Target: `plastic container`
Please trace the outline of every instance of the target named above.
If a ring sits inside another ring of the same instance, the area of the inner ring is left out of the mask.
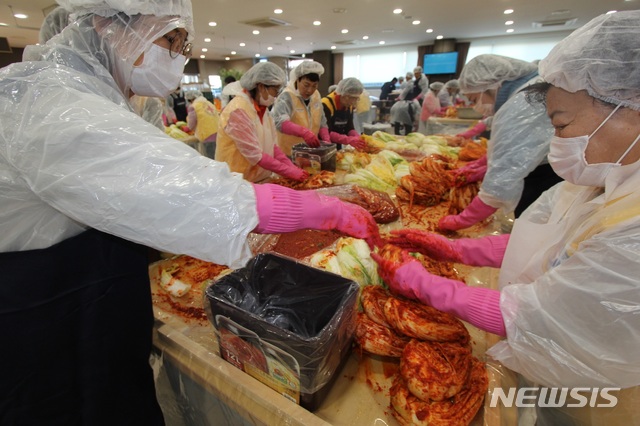
[[[310,174],[314,174],[324,170],[334,172],[336,171],[336,157],[337,149],[335,144],[326,144],[322,143],[318,148],[311,147],[303,143],[297,144],[292,147],[292,160],[297,166],[309,172]]]
[[[206,289],[207,313],[217,333],[221,356],[232,364],[309,410],[314,411],[326,396],[341,367],[349,355],[355,327],[355,319],[359,287],[357,283],[335,274],[308,266],[286,257],[270,253],[256,255],[245,267],[222,277]]]

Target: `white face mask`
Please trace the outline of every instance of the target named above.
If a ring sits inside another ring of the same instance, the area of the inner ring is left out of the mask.
[[[490,103],[481,103],[483,94],[481,93],[476,103],[473,107],[473,109],[477,112],[481,114],[485,117],[489,117],[494,115],[494,104]]]
[[[131,79],[131,89],[136,95],[154,97],[165,97],[178,87],[183,76],[184,68],[186,61],[186,57],[180,54],[175,58],[171,58],[169,50],[152,43],[144,54],[143,63],[139,66],[133,68]]]
[[[599,163],[591,164],[587,163],[585,156],[586,149],[589,141],[593,136],[610,118],[618,109],[620,105],[619,104],[596,129],[591,135],[587,135],[569,138],[553,137],[550,144],[550,151],[548,155],[548,159],[549,163],[556,174],[568,182],[578,185],[604,187],[606,177],[612,168],[619,167],[621,162],[628,153],[635,145],[640,138],[640,134],[624,152],[616,163]]]
[[[265,101],[265,98],[264,100],[261,94],[259,97],[259,104],[262,106],[268,107],[274,104],[276,98],[267,91],[268,97]]]

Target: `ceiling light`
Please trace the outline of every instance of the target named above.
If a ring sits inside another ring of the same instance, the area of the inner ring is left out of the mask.
[[[506,31],[507,33],[511,33],[514,32],[514,29],[510,28],[512,29],[507,29]]]
[[[505,25],[510,26],[508,25],[513,25],[514,23],[514,21],[508,20],[510,21],[506,21],[505,24]]]
[[[261,54],[257,53],[256,52],[255,57],[260,57],[260,55]]]
[[[290,53],[293,54],[295,53],[295,50],[290,50]]]
[[[419,20],[415,20],[411,23],[414,25],[418,25],[422,22]]]
[[[205,37],[204,42],[211,42],[211,38],[206,38]]]
[[[507,14],[511,14],[515,11],[512,9],[507,9],[502,13]]]
[[[444,38],[443,35],[439,35],[435,37],[437,38],[435,39],[438,39],[439,40]]]
[[[229,61],[230,59],[231,58],[227,56],[226,58],[225,56],[225,60]]]
[[[268,48],[267,46],[267,50],[271,51],[272,49],[273,51],[273,47],[269,46]]]
[[[260,31],[258,30],[254,30],[253,29],[252,34],[257,35],[261,34],[260,33]]]
[[[3,22],[0,22],[0,26],[7,26],[9,25]]]
[[[306,58],[306,54],[303,53],[301,56],[302,58]]]
[[[292,38],[291,36],[287,36],[286,35],[285,40],[289,41],[293,39]]]
[[[612,14],[617,12],[617,10],[613,10],[606,12],[606,14]]]
[[[244,47],[247,45],[243,42],[242,42],[240,43],[239,44],[240,47]]]
[[[434,30],[430,28],[426,30],[426,33],[432,33],[433,31]]]
[[[345,34],[349,32],[349,30],[347,29],[342,29],[341,32],[343,34]]]
[[[283,10],[281,9],[274,9],[273,13],[276,14],[282,14],[283,12]]]
[[[313,21],[313,25],[317,26],[321,25],[321,21],[317,20],[315,21]]]
[[[206,52],[209,50],[206,48],[202,48],[202,52]]]
[[[369,38],[369,36],[366,35],[361,38],[364,40],[370,39]]]
[[[346,12],[346,9],[344,8],[334,8],[333,11],[335,13],[342,13]]]
[[[202,59],[205,59],[205,55],[200,55],[201,60]]]
[[[393,12],[395,14],[400,14],[402,13],[402,9],[401,9],[397,8],[399,9],[394,9]]]
[[[15,15],[14,13],[14,17],[20,19],[25,19],[29,17],[25,14],[20,13],[16,13]]]
[[[218,26],[217,25],[217,23],[212,21],[213,22],[209,22],[208,25],[212,27]]]
[[[238,53],[235,51],[231,51],[232,56],[233,55],[236,55]]]
[[[335,50],[337,47],[334,45],[333,44],[330,48],[333,50]]]
[[[379,41],[380,46],[381,45],[384,45],[385,43],[385,41]]]

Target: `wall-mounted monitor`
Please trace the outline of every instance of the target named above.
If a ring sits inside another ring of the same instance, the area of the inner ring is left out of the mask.
[[[458,52],[448,52],[444,53],[424,54],[423,71],[426,75],[449,74],[455,74],[457,70]]]

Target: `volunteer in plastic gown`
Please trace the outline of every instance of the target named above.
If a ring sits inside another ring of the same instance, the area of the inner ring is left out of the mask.
[[[439,114],[441,109],[440,101],[438,95],[438,93],[444,88],[444,83],[440,82],[434,82],[429,85],[430,89],[424,99],[422,104],[418,131],[421,133],[426,134],[427,128],[427,122],[430,117]]]
[[[220,114],[220,123],[218,131],[215,160],[227,162],[232,172],[242,173],[244,178],[252,182],[260,182],[270,177],[272,172],[287,178],[302,181],[308,177],[308,173],[295,165],[290,160],[277,145],[277,133],[273,118],[267,110],[274,103],[281,86],[285,83],[285,75],[283,70],[272,62],[260,62],[247,71],[240,80],[243,91],[233,98]]]
[[[413,75],[415,78],[410,81],[406,80],[409,82],[405,88],[404,88],[399,97],[400,100],[412,100],[410,99],[422,100],[427,93],[429,89],[429,81],[427,77],[423,73],[422,67],[418,66],[413,69]],[[409,74],[406,75],[409,77]]]
[[[450,106],[457,106],[459,98],[458,95],[460,88],[459,81],[455,79],[446,82],[438,94],[438,98],[443,109]]]
[[[487,218],[501,208],[505,214],[513,212],[517,218],[541,193],[561,180],[553,171],[546,160],[553,129],[542,105],[533,105],[527,102],[523,88],[542,81],[535,64],[499,55],[488,54],[477,56],[467,63],[463,69],[459,80],[462,91],[476,104],[475,108],[486,117],[492,116],[492,132],[487,151],[487,168],[479,193],[462,213],[443,217],[439,222],[439,229],[451,231],[469,227]]]
[[[187,125],[194,133],[200,144],[201,153],[209,158],[215,158],[217,134],[219,121],[219,114],[214,104],[204,97],[200,91],[192,91],[187,94],[189,102],[187,109],[188,113],[187,118]]]
[[[329,132],[322,104],[322,97],[317,89],[320,78],[324,72],[324,68],[320,63],[313,61],[304,61],[292,70],[290,74],[290,82],[276,100],[272,112],[278,134],[278,146],[286,155],[291,156],[293,146],[300,143],[305,143],[312,147],[320,147],[320,140],[330,144]]]
[[[339,148],[343,145],[350,145],[357,149],[362,149],[367,145],[360,137],[354,126],[354,110],[360,97],[364,90],[364,86],[357,78],[349,77],[340,81],[334,91],[330,93],[322,99],[324,114],[328,125],[331,143],[337,143]]]
[[[499,277],[500,291],[468,286],[463,283],[430,274],[404,251],[404,264],[379,260],[383,278],[395,291],[457,316],[483,329],[506,337],[486,353],[525,378],[525,386],[543,386],[555,388],[578,388],[587,405],[593,401],[606,407],[581,407],[537,408],[537,426],[606,425],[638,425],[640,389],[640,261],[640,50],[636,49],[640,31],[640,10],[599,16],[560,42],[540,64],[540,74],[546,82],[531,87],[530,99],[545,102],[555,130],[549,156],[550,164],[565,181],[546,192],[516,220],[511,234],[473,239],[448,240],[438,235],[405,230],[401,231],[421,251],[439,259],[481,266],[501,267]],[[608,391],[609,398],[602,397],[600,390],[607,387],[623,389]],[[561,389],[556,389],[555,401],[560,400]],[[566,404],[582,402],[567,397]],[[600,398],[592,400],[593,388]]]
[[[236,268],[243,266],[252,255],[246,240],[249,231],[283,232],[306,228],[339,229],[374,242],[377,228],[371,216],[359,207],[309,191],[295,191],[273,185],[253,185],[229,171],[227,164],[212,161],[135,115],[128,100],[131,95],[166,97],[180,81],[193,29],[190,1],[60,1],[75,21],[44,45],[26,46],[23,60],[0,69],[0,107],[3,112],[0,136],[0,311],[2,351],[0,357],[0,424],[86,424],[90,425],[163,424],[162,414],[156,401],[152,371],[149,365],[153,319],[149,281],[147,247],[184,254]]]

